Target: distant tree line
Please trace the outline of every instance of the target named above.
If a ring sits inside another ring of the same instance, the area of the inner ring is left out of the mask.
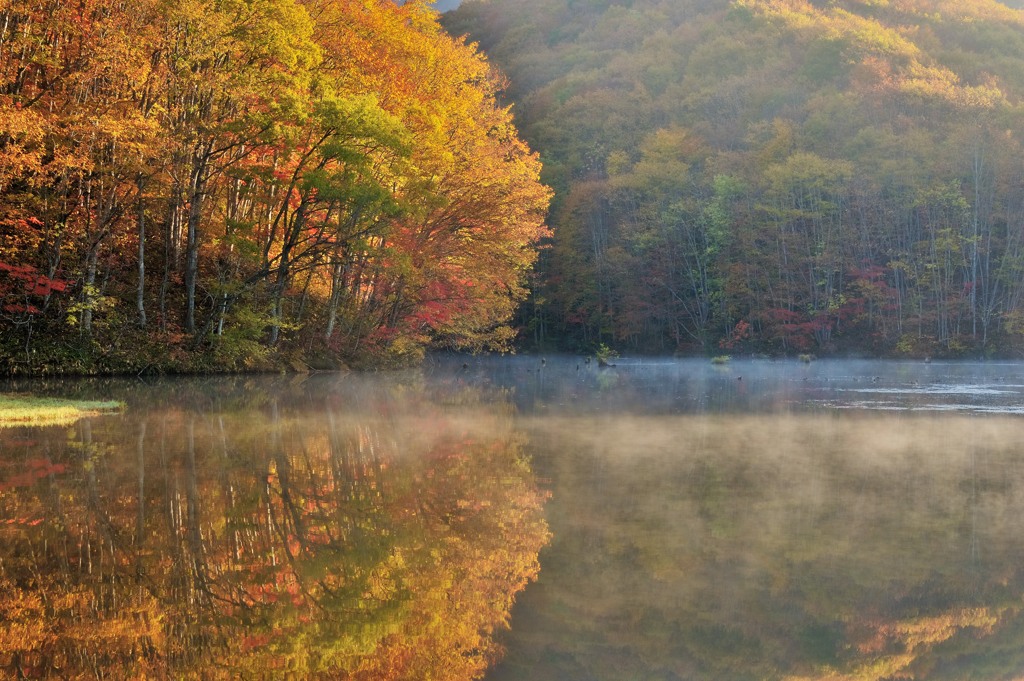
[[[801,0],[636,0],[624,3],[526,0],[512,4],[470,0],[444,20],[454,35],[469,34],[508,75],[521,131],[543,158],[545,181],[557,190],[550,223],[555,235],[537,270],[535,291],[521,312],[527,343],[585,349],[603,343],[645,352],[817,352],[925,355],[1019,355],[1024,349],[1024,108],[1024,13],[993,1],[808,2]]]

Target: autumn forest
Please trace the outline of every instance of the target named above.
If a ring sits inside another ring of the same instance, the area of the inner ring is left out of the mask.
[[[694,354],[748,353],[926,357],[1020,356],[1024,331],[1024,172],[1022,164],[1024,13],[993,0],[600,0],[521,0],[514,2],[465,2],[443,21],[454,35],[469,34],[509,78],[520,133],[542,155],[544,181],[556,191],[551,213],[552,248],[543,252],[532,296],[521,315],[530,342],[582,349],[601,342],[629,351]]]
[[[601,344],[636,353],[985,357],[1020,356],[1024,334],[1024,68],[1024,12],[993,0],[596,0],[469,0],[443,16],[428,3],[367,0],[0,0],[0,374],[192,372],[391,365],[418,361],[428,349],[592,351]]]
[[[85,0],[2,0],[0,18],[0,371],[11,373],[251,370],[289,365],[383,364],[416,360],[428,344],[467,349],[507,346],[513,335],[507,322],[519,300],[544,227],[549,191],[538,182],[539,161],[517,137],[509,110],[494,101],[502,81],[479,53],[440,30],[437,13],[418,2],[400,6],[378,0]]]

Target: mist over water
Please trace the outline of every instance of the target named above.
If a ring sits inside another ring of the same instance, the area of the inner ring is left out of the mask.
[[[0,528],[4,621],[38,623],[39,638],[0,639],[0,670],[15,677],[19,667],[56,678],[76,660],[115,678],[164,673],[190,678],[209,668],[222,678],[263,668],[293,669],[298,677],[327,673],[370,679],[401,659],[406,676],[510,680],[675,679],[1016,679],[1024,672],[1024,401],[1024,365],[1013,363],[794,361],[619,360],[604,370],[582,357],[441,357],[412,372],[294,377],[60,382],[8,385],[7,389],[126,401],[121,414],[82,420],[72,428],[0,429]],[[64,599],[59,613],[24,605],[39,597]],[[87,641],[74,633],[87,624],[97,635]],[[125,638],[128,621],[147,622]]]
[[[437,373],[454,371],[467,384],[501,386],[511,389],[521,413],[678,413],[757,411],[790,411],[813,412],[840,409],[893,410],[913,412],[933,410],[1016,414],[1024,403],[1024,364],[1009,362],[980,363],[844,360],[840,361],[758,360],[732,360],[724,365],[715,365],[706,360],[617,359],[614,367],[602,369],[584,357],[529,357],[471,360],[461,370],[458,361],[439,363]]]
[[[516,358],[491,380],[512,387],[538,476],[548,482],[553,494],[546,511],[554,539],[542,552],[540,580],[522,595],[504,641],[508,656],[487,678],[500,680],[683,679],[1017,679],[1024,670],[1024,619],[1020,618],[1024,579],[1018,560],[1024,552],[1024,424],[1017,415],[1024,404],[1024,366],[1014,363],[732,361],[721,367],[702,361],[621,361],[607,370],[571,359]]]

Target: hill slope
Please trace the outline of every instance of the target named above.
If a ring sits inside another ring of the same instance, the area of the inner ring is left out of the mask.
[[[449,32],[469,35],[507,75],[521,130],[545,162],[545,179],[558,193],[551,220],[556,237],[542,264],[534,306],[527,312],[535,341],[587,347],[602,341],[645,351],[846,351],[913,354],[1016,353],[1024,337],[1024,199],[1021,168],[1022,100],[1024,93],[1024,14],[994,1],[902,0],[636,0],[619,4],[573,0],[470,1],[445,17]]]

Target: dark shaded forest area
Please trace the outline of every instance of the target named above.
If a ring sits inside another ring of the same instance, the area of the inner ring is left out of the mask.
[[[542,178],[557,191],[550,222],[555,236],[539,265],[533,295],[521,314],[530,344],[583,349],[604,342],[622,349],[657,353],[796,352],[926,356],[1020,356],[1024,334],[1024,171],[1021,163],[1024,14],[994,1],[623,0],[619,2],[563,0],[470,1],[443,20],[453,35],[468,34],[508,76],[520,130],[545,163]]]

